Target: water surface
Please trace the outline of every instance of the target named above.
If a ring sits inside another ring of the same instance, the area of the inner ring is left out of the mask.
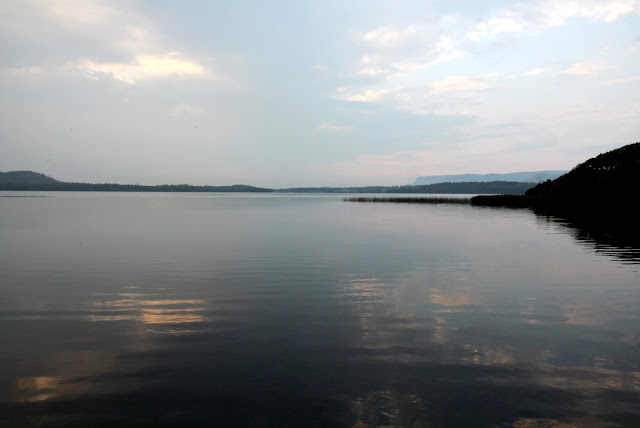
[[[363,204],[342,202],[343,195],[208,194],[3,192],[3,196],[42,196],[46,197],[0,197],[0,424],[8,426],[277,426],[424,427],[640,426],[640,277],[638,259],[631,250],[600,246],[571,232],[562,222],[524,210],[505,210],[457,205]]]

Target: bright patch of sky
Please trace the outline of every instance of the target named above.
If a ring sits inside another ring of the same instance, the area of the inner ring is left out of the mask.
[[[0,0],[0,171],[31,169],[62,180],[151,184],[178,183],[222,185],[240,183],[271,187],[409,184],[419,175],[510,172],[527,170],[568,169],[594,155],[640,140],[640,0],[535,0],[528,2],[494,1],[344,1],[206,2],[186,0],[180,2],[83,0],[20,1]]]

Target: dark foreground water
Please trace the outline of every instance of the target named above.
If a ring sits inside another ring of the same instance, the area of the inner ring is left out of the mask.
[[[598,246],[559,222],[524,210],[500,210],[457,205],[368,204],[343,202],[341,196],[267,195],[35,193],[46,197],[13,197],[21,193],[2,193],[0,200],[0,426],[135,426],[500,427],[595,427],[640,426],[640,267],[638,258],[625,249]]]

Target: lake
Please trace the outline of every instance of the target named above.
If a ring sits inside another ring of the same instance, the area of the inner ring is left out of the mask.
[[[449,205],[363,203],[343,202],[343,195],[0,192],[0,426],[114,426],[519,427],[640,427],[640,261],[635,250],[595,243],[558,218],[537,216],[530,211]]]

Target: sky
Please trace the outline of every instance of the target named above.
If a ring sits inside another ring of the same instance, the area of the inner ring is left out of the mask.
[[[569,169],[595,155],[640,140],[640,0],[420,1],[333,0],[311,1],[21,0],[0,0],[0,171],[34,170],[64,181],[157,184],[229,185],[244,184],[268,187],[390,185],[410,184],[417,176]]]

